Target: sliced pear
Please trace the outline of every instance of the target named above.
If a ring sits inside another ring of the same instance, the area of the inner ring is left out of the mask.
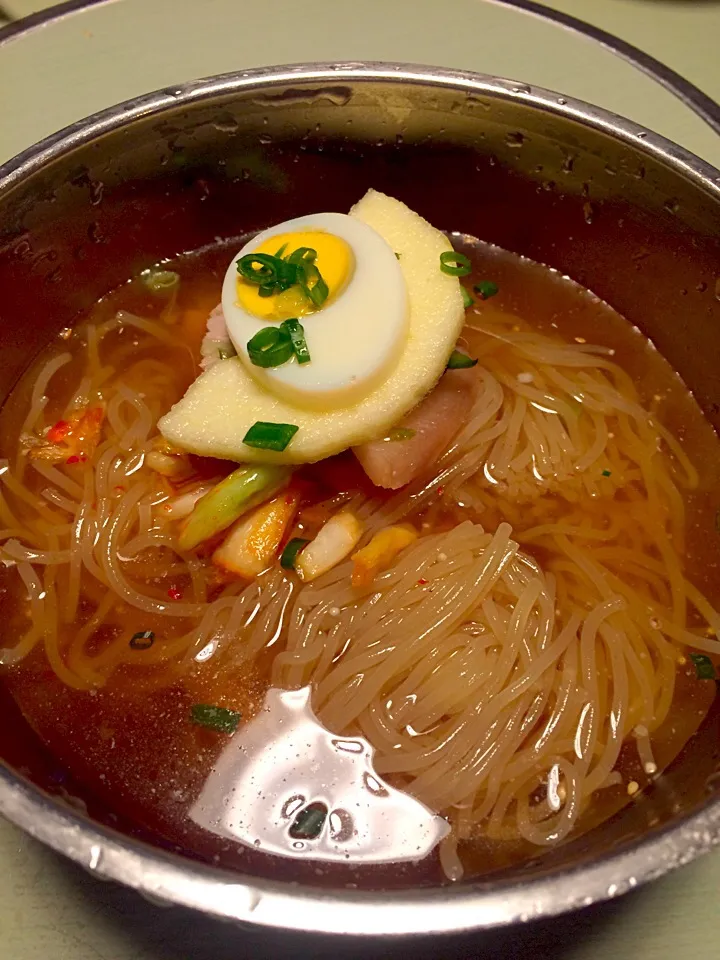
[[[446,236],[401,202],[371,189],[349,213],[378,231],[398,255],[407,286],[410,309],[408,341],[394,371],[387,380],[360,401],[347,407],[326,412],[305,409],[277,398],[247,375],[236,357],[221,361],[201,375],[190,387],[184,397],[159,422],[160,431],[171,443],[197,454],[245,462],[300,463],[316,461],[376,437],[396,423],[431,390],[443,372],[464,323],[464,304],[458,279],[440,271],[440,253],[451,248]],[[300,428],[284,452],[274,452],[245,446],[242,438],[256,421],[296,424]]]

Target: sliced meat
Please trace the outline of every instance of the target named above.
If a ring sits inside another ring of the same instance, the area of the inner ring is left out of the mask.
[[[235,354],[235,349],[229,337],[221,303],[218,304],[209,315],[207,323],[207,331],[201,345],[201,368],[204,370],[208,369],[220,360]]]
[[[400,436],[403,430],[414,431],[407,439],[393,439],[393,430],[385,438],[368,442],[354,448],[355,455],[370,479],[377,486],[395,490],[409,483],[430,466],[446,449],[463,424],[473,405],[476,392],[477,377],[473,370],[452,370],[445,373],[433,391],[396,426],[395,430]]]

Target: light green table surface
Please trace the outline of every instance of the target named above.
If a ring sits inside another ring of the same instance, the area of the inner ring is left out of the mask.
[[[113,0],[47,26],[0,48],[0,161],[73,120],[125,98],[175,82],[249,66],[313,59],[394,59],[453,66],[513,77],[562,91],[615,110],[667,136],[720,166],[720,139],[671,95],[607,52],[562,29],[481,0],[302,0],[272,0],[273,11],[294,10],[292,31],[259,29],[269,7],[253,0]],[[296,936],[291,939],[238,930],[183,911],[152,907],[130,892],[100,881],[45,850],[8,824],[0,823],[0,959],[5,960],[231,960],[311,957],[328,960],[340,953],[347,960],[360,955],[344,946]],[[506,960],[630,960],[716,960],[720,953],[720,853],[704,859],[620,901],[541,925],[482,937],[429,944],[369,946],[362,956],[454,959],[484,957]],[[647,50],[720,101],[720,0],[557,0],[552,6],[594,23]],[[0,0],[0,10],[19,17],[47,6],[30,0]]]

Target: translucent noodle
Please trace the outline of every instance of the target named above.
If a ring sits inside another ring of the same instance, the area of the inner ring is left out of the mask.
[[[102,401],[106,414],[99,443],[86,464],[51,464],[20,453],[0,475],[0,558],[13,576],[27,616],[15,646],[0,650],[0,663],[11,666],[41,649],[61,681],[80,690],[101,687],[120,667],[156,671],[167,684],[196,672],[211,658],[214,672],[253,665],[279,687],[313,686],[313,707],[326,727],[340,734],[361,733],[374,745],[377,772],[447,817],[453,829],[438,853],[447,876],[458,879],[464,870],[458,844],[476,835],[546,847],[569,836],[597,792],[621,785],[620,750],[629,741],[648,776],[657,770],[652,738],[672,708],[679,659],[686,646],[720,656],[720,615],[684,573],[685,493],[698,483],[697,472],[677,442],[641,405],[632,381],[601,347],[570,345],[530,331],[517,318],[495,314],[465,332],[472,352],[480,357],[477,398],[472,412],[444,456],[408,487],[385,498],[345,492],[321,505],[323,511],[352,507],[371,533],[403,518],[417,524],[420,535],[365,592],[352,589],[348,560],[306,586],[275,564],[252,583],[224,581],[203,556],[180,551],[176,525],[159,506],[176,491],[145,464],[159,419],[195,374],[187,346],[163,324],[125,313],[80,331],[85,354],[76,382],[67,387],[66,409]],[[72,358],[66,353],[50,358],[38,372],[23,430],[39,439],[51,424],[45,421],[46,390],[56,372]],[[137,631],[153,631],[156,641],[143,651],[130,644]],[[436,525],[442,511],[465,510],[466,520]],[[152,354],[160,342],[166,357],[162,363]]]

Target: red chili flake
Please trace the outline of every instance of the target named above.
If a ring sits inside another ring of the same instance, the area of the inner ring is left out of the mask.
[[[74,464],[79,462],[80,458],[75,455],[71,455],[66,461],[67,464]]]
[[[418,586],[419,585],[426,585],[428,582],[428,580],[424,578],[422,578],[417,581]]]
[[[436,491],[439,498],[443,495],[445,487],[441,485],[442,486],[438,486],[437,491]]]
[[[126,492],[126,488],[122,485],[116,485],[114,488],[114,492],[120,494],[121,494]]]
[[[61,420],[53,425],[47,432],[46,437],[50,442],[55,443],[62,441],[70,430],[70,425],[67,421]]]
[[[183,595],[181,590],[177,587],[173,585],[168,590],[168,597],[173,600],[181,600]]]
[[[87,460],[87,455],[83,454],[81,454],[79,459],[80,459],[81,462],[86,462]]]

